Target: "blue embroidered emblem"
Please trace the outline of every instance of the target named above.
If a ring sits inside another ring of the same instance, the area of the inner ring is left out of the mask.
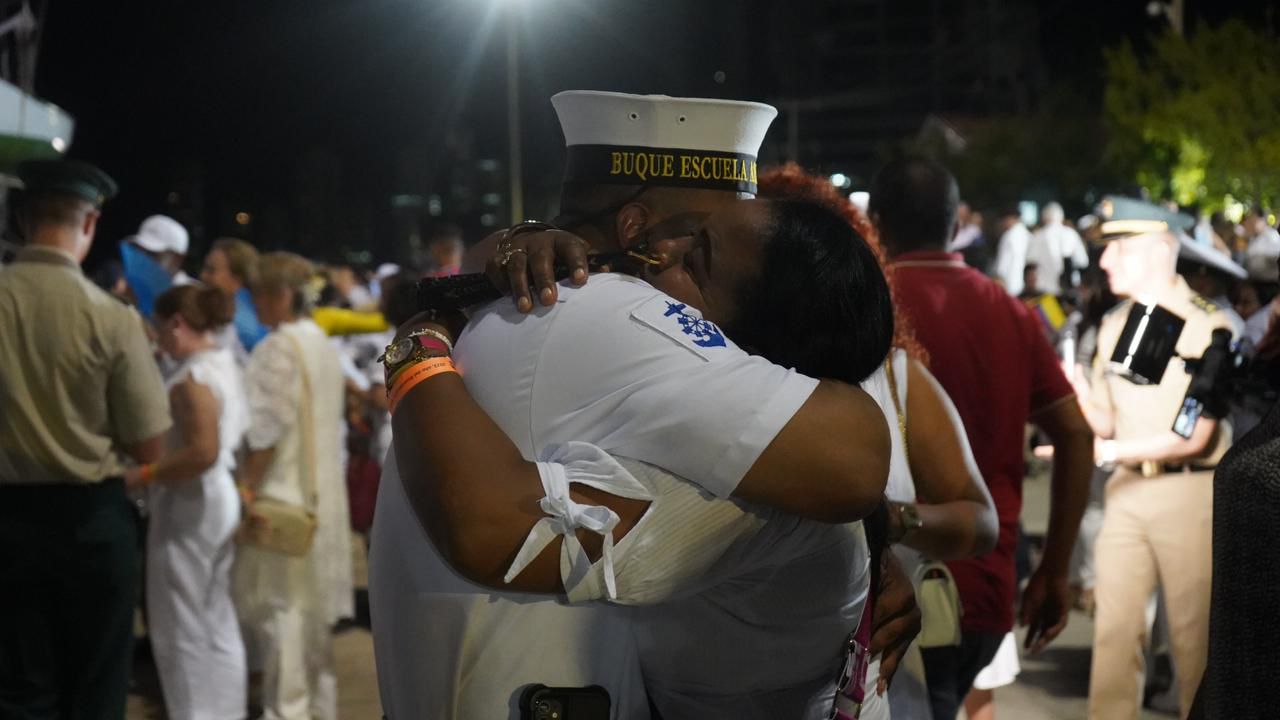
[[[695,345],[705,348],[726,346],[724,336],[714,323],[692,315],[685,312],[686,304],[667,302],[668,310],[664,313],[664,317],[674,316],[685,335],[690,336]]]

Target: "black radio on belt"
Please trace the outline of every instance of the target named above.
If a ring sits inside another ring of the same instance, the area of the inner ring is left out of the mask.
[[[1137,384],[1152,385],[1160,383],[1168,364],[1175,356],[1176,345],[1185,324],[1185,320],[1160,306],[1135,303],[1131,309],[1110,361],[1111,372]],[[1220,328],[1213,331],[1211,344],[1200,358],[1184,358],[1185,370],[1193,377],[1171,429],[1184,438],[1190,438],[1200,417],[1223,418],[1230,412],[1230,399],[1236,371],[1241,365],[1238,349],[1232,347],[1230,330]]]

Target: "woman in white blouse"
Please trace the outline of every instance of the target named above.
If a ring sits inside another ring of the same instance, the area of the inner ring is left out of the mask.
[[[249,497],[266,497],[297,505],[310,505],[308,488],[313,479],[318,527],[308,556],[298,558],[242,544],[236,568],[236,595],[252,669],[262,672],[262,703],[266,720],[337,717],[336,682],[332,661],[331,628],[336,621],[353,613],[353,598],[348,503],[341,465],[339,432],[344,410],[344,382],[338,359],[322,330],[311,319],[308,285],[313,272],[310,263],[295,254],[276,252],[262,256],[252,296],[260,321],[272,331],[255,347],[246,370],[250,415],[243,485]],[[255,522],[250,504],[248,523]]]
[[[184,285],[163,293],[154,304],[160,348],[181,366],[166,382],[175,423],[168,437],[166,454],[156,463],[131,471],[126,479],[132,486],[149,486],[151,521],[148,535],[146,587],[150,636],[169,717],[175,719],[235,720],[244,717],[246,701],[245,653],[229,587],[235,547],[232,539],[239,520],[240,505],[234,483],[235,455],[249,421],[242,376],[230,350],[217,348],[215,333],[232,321],[234,301],[219,289]]]

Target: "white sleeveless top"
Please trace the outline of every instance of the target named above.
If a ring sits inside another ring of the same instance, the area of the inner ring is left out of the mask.
[[[249,423],[249,413],[243,375],[231,350],[224,348],[216,348],[196,353],[186,359],[165,382],[166,392],[189,377],[210,390],[219,406],[218,430],[219,434],[219,453],[217,461],[204,475],[215,474],[229,476],[236,466],[235,454],[243,439]],[[175,426],[170,432],[170,446],[175,438],[180,440],[180,429]]]
[[[218,348],[199,352],[184,360],[165,381],[167,391],[189,378],[210,390],[218,407],[218,459],[198,477],[154,485],[148,490],[148,502],[152,514],[151,536],[161,544],[178,535],[195,536],[215,545],[228,540],[230,531],[238,521],[239,502],[234,483],[233,472],[237,465],[236,452],[242,443],[249,420],[248,404],[241,372],[230,350]],[[167,448],[172,451],[185,443],[181,428],[175,425],[167,435]]]

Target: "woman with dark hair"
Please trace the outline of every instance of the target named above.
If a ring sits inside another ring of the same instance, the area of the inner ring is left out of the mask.
[[[167,382],[175,424],[169,435],[166,452],[159,461],[128,472],[126,481],[131,487],[148,487],[151,519],[147,540],[146,590],[151,643],[170,719],[202,718],[233,720],[243,717],[246,704],[246,670],[244,649],[229,585],[234,556],[233,537],[241,509],[232,474],[236,466],[236,453],[248,425],[248,409],[242,377],[230,350],[218,347],[214,336],[233,319],[233,299],[218,289],[184,285],[167,290],[154,304],[159,346],[171,358],[181,364]]]
[[[915,572],[927,563],[987,554],[996,544],[998,528],[994,505],[974,459],[963,424],[947,394],[926,367],[927,357],[900,313],[895,312],[895,333],[892,352],[884,367],[893,374],[899,425],[894,425],[891,471],[885,493],[890,505],[888,538],[907,572]],[[886,257],[870,222],[824,177],[808,174],[794,163],[762,173],[759,186],[762,197],[808,198],[832,208],[863,236],[883,269]],[[895,716],[926,719],[930,713],[922,660],[914,645],[904,660],[905,673],[900,673],[888,696]],[[925,625],[940,623],[942,619],[923,617]],[[892,291],[893,277],[890,269],[884,273]],[[789,301],[795,292],[777,295]],[[942,573],[935,564],[929,570]]]
[[[801,521],[771,510],[713,498],[685,480],[642,462],[613,458],[585,442],[542,449],[543,463],[531,463],[472,399],[456,374],[433,367],[448,367],[449,343],[418,336],[440,356],[409,365],[390,380],[394,425],[403,432],[448,415],[422,443],[401,443],[395,448],[406,491],[441,553],[467,580],[509,591],[566,594],[571,600],[612,599],[620,603],[662,607],[638,610],[636,639],[650,697],[665,717],[825,717],[835,703],[838,670],[853,627],[869,632],[866,601],[872,570],[863,524],[831,525]],[[798,200],[746,201],[711,216],[693,235],[659,243],[668,253],[665,267],[644,279],[667,294],[666,313],[677,317],[696,347],[739,341],[744,348],[808,374],[859,384],[893,412],[883,366],[895,329],[888,289],[869,245],[837,214],[818,204]],[[451,342],[452,333],[442,325],[410,322],[400,333],[428,330]],[[697,653],[672,654],[673,644],[697,646]],[[413,373],[435,373],[416,382]]]

